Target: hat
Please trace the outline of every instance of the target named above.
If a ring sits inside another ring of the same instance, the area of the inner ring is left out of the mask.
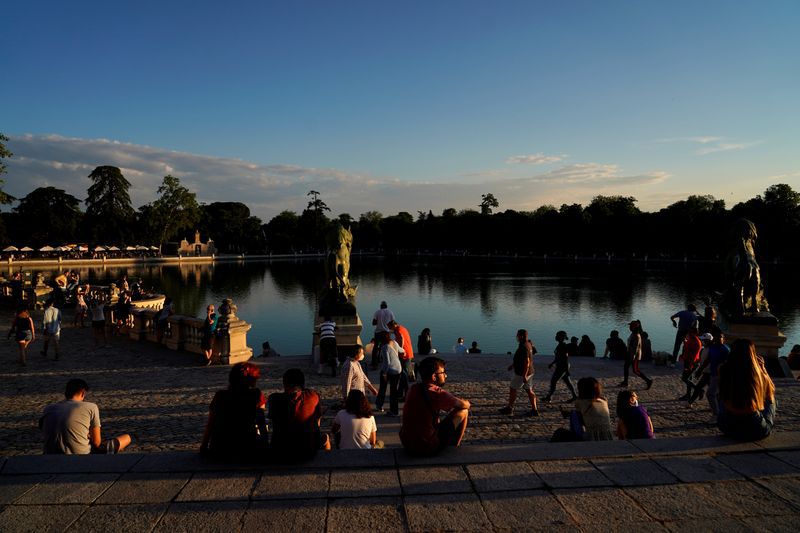
[[[713,335],[709,333],[706,333],[698,337],[700,340],[711,341],[713,341]]]

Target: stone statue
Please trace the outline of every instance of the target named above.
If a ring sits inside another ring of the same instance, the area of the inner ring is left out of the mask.
[[[353,241],[352,234],[348,229],[343,227],[340,223],[336,223],[326,235],[326,241],[327,253],[325,259],[325,288],[322,295],[320,310],[320,314],[351,314],[355,313],[353,301],[356,291],[356,287],[351,286],[349,278],[350,262],[350,255]]]
[[[723,301],[723,310],[729,317],[738,317],[770,311],[764,294],[759,267],[755,253],[755,244],[758,235],[755,225],[747,219],[739,219],[735,223],[731,233],[732,239],[732,247],[725,260],[725,276],[726,288]]]

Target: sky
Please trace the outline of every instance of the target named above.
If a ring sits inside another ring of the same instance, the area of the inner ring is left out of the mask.
[[[204,202],[242,201],[265,222],[283,210],[301,211],[308,204],[307,191],[318,190],[334,215],[378,210],[386,215],[478,207],[482,194],[493,193],[503,209],[532,210],[544,204],[589,203],[595,195],[634,195],[643,211],[657,210],[693,194],[713,195],[731,207],[781,182],[800,190],[800,2],[790,1],[446,1],[240,1],[227,3],[199,1],[73,2],[32,0],[4,5],[0,25],[0,131],[10,138],[5,191],[20,198],[39,186],[56,186],[84,200],[91,170],[100,165],[119,166],[130,183],[134,208],[153,200],[163,175],[174,174]]]

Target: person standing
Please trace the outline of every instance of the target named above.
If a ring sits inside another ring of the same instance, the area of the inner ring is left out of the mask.
[[[131,437],[126,434],[107,440],[102,440],[99,410],[96,404],[84,401],[89,388],[88,384],[83,379],[70,379],[65,387],[65,400],[46,406],[39,421],[39,427],[44,435],[43,453],[48,454],[115,454],[124,450],[131,442]]]
[[[569,359],[569,345],[565,342],[568,337],[566,331],[558,331],[555,338],[558,344],[555,349],[555,355],[554,359],[548,366],[549,369],[555,367],[551,379],[550,389],[547,395],[543,400],[545,402],[550,402],[559,380],[563,380],[572,396],[567,402],[571,402],[577,399],[577,395],[574,387],[571,381],[569,372],[570,368]]]
[[[388,332],[381,333],[384,337],[380,351],[380,386],[376,401],[376,409],[381,412],[385,400],[386,390],[388,385],[390,398],[390,410],[386,412],[386,416],[395,417],[399,415],[399,403],[398,386],[402,370],[402,366],[400,360],[400,355],[403,351],[396,341],[392,340]]]
[[[371,394],[377,395],[378,391],[372,384],[361,366],[361,362],[364,358],[364,348],[359,345],[353,353],[352,357],[347,359],[344,364],[341,371],[340,380],[343,402],[346,402],[349,394],[352,390],[358,390],[365,394],[369,390]]]
[[[379,308],[374,314],[372,322],[374,328],[374,336],[375,340],[371,356],[371,365],[372,369],[377,369],[379,364],[378,356],[381,345],[381,340],[385,338],[381,333],[389,333],[390,329],[388,323],[395,320],[394,314],[388,309],[388,305],[386,301],[382,301]]]
[[[60,352],[59,348],[60,340],[60,335],[62,316],[60,309],[54,306],[52,299],[48,299],[45,303],[45,307],[42,324],[43,328],[44,342],[43,348],[40,355],[47,356],[49,344],[52,341],[55,354],[55,360],[59,359]]]
[[[407,328],[399,324],[395,321],[392,321],[388,324],[394,333],[396,341],[403,351],[400,355],[400,359],[402,370],[398,387],[399,400],[403,401],[410,386],[415,380],[414,365],[414,353],[410,333]]]
[[[7,338],[10,338],[13,333],[15,336],[15,340],[18,346],[19,355],[18,366],[26,366],[27,349],[30,343],[35,341],[35,327],[27,307],[22,307],[17,312],[8,333]]]
[[[695,372],[695,376],[702,373],[701,384],[704,376],[708,376],[708,388],[706,393],[706,397],[712,414],[712,418],[711,422],[716,423],[719,412],[718,402],[719,372],[720,366],[725,363],[730,353],[730,349],[725,343],[725,336],[718,326],[714,326],[711,331],[713,331],[711,344],[707,349],[707,356]],[[690,400],[690,404],[696,399],[695,396],[700,396],[695,392]]]
[[[203,352],[206,366],[211,365],[213,357],[213,352],[215,333],[217,326],[217,316],[215,312],[215,308],[213,304],[209,304],[207,307],[207,314],[203,322],[201,342],[201,348]]]
[[[157,338],[156,342],[161,345],[166,332],[169,326],[168,321],[169,317],[174,314],[173,301],[171,297],[166,297],[162,308],[156,315],[156,334]]]
[[[437,357],[429,356],[420,363],[418,369],[421,381],[410,388],[404,407],[400,435],[401,444],[407,453],[419,456],[434,456],[447,446],[460,446],[468,423],[470,402],[459,398],[442,388],[446,381],[445,361]],[[446,413],[442,419],[442,412]]]
[[[642,357],[643,344],[642,337],[642,328],[639,320],[634,320],[629,323],[629,327],[631,332],[627,342],[627,349],[624,368],[624,380],[618,385],[621,387],[628,387],[628,382],[629,370],[632,365],[633,373],[645,381],[647,385],[646,389],[650,389],[654,381],[649,378],[638,368]]]
[[[337,364],[337,343],[335,333],[337,327],[336,323],[331,317],[326,315],[323,322],[319,325],[319,337],[320,359],[318,370],[318,374],[322,374],[325,364],[331,367],[331,376],[336,378]]]
[[[680,379],[686,384],[687,388],[686,394],[678,399],[689,401],[692,395],[695,385],[692,381],[692,375],[699,362],[702,345],[700,338],[699,340],[697,325],[690,328],[686,335],[684,343],[683,351],[680,358],[683,362],[684,368]]]
[[[698,316],[695,304],[688,304],[685,310],[677,312],[670,317],[673,327],[677,328],[672,357],[670,361],[670,367],[674,367],[678,357],[678,354],[690,329],[693,327],[697,328]]]
[[[528,332],[524,329],[520,329],[517,333],[516,338],[518,342],[518,346],[513,358],[512,365],[508,367],[508,371],[513,369],[514,374],[511,380],[509,388],[509,396],[507,405],[500,410],[500,414],[513,415],[513,408],[519,389],[525,390],[531,405],[531,409],[528,414],[533,417],[539,416],[537,404],[537,399],[533,387],[534,367],[532,357],[537,352],[532,342],[528,338]]]
[[[105,302],[95,295],[90,301],[89,308],[92,326],[95,349],[100,348],[102,338],[103,346],[107,348],[110,347],[108,343],[104,310]]]

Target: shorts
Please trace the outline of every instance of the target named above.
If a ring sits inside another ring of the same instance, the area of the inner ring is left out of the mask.
[[[101,443],[100,447],[96,448],[92,448],[91,454],[118,454],[121,444],[119,440],[115,438],[104,441]]]
[[[517,390],[521,389],[529,390],[533,391],[533,374],[530,375],[526,380],[524,376],[520,376],[515,374],[511,380],[510,384],[510,388]]]
[[[92,328],[96,330],[103,330],[105,327],[105,321],[103,320],[93,320],[92,323]]]
[[[33,337],[32,335],[32,331],[30,330],[24,330],[22,331],[17,331],[15,337],[16,341],[19,342],[27,341],[31,341]]]

